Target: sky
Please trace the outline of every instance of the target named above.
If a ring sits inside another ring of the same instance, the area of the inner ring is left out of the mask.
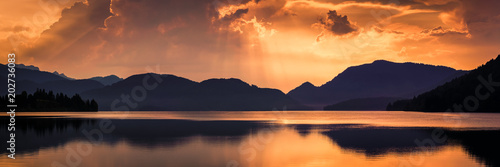
[[[124,78],[136,74],[150,72],[178,75],[199,82],[211,78],[238,78],[248,83],[263,87],[280,89],[285,93],[307,81],[319,86],[330,80],[348,67],[368,63],[381,59],[397,62],[412,62],[447,66],[458,69],[471,70],[500,54],[500,0],[372,0],[351,1],[337,0],[148,0],[20,0],[16,1],[0,1],[0,54],[16,53],[17,63],[39,66],[42,71],[57,71],[71,77],[80,79],[114,74]],[[6,64],[6,58],[0,62]]]

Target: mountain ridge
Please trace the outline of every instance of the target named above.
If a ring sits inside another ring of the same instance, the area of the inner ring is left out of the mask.
[[[111,85],[115,83],[123,80],[123,78],[119,78],[118,76],[114,75],[110,75],[106,76],[100,76],[88,78],[90,80],[94,80],[99,82],[104,85]]]
[[[436,112],[472,112],[476,111],[481,112],[500,112],[500,107],[498,103],[500,100],[500,93],[495,93],[495,89],[499,89],[500,85],[500,54],[497,58],[493,59],[471,71],[470,73],[454,79],[431,90],[423,93],[409,100],[400,100],[389,104],[386,109],[391,111],[396,110],[413,111]]]
[[[455,77],[467,73],[467,71],[458,70],[448,67],[414,63],[397,63],[384,60],[377,60],[370,63],[349,67],[331,80],[317,87],[304,83],[286,94],[305,105],[313,107],[317,109],[321,109],[325,106],[351,99],[362,98],[385,97],[410,97],[433,88]]]
[[[100,110],[114,110],[112,109],[126,106],[124,102],[118,107],[112,105],[114,101],[120,102],[121,95],[126,93],[135,94],[131,90],[142,85],[145,77],[150,77],[152,84],[156,77],[160,79],[156,88],[145,93],[145,99],[141,100],[135,107],[131,106],[127,107],[134,110],[143,111],[159,110],[166,111],[227,111],[231,110],[238,111],[254,111],[280,109],[284,107],[292,109],[308,109],[287,96],[278,89],[262,88],[247,83],[239,79],[232,78],[226,79],[210,79],[199,82],[192,81],[188,79],[169,74],[161,74],[148,73],[134,75],[112,85],[97,89],[87,91],[82,93],[82,97],[94,97],[99,104]]]
[[[453,69],[449,67],[407,62],[403,63],[397,63],[384,60],[375,60],[374,62],[349,67],[331,80],[320,86],[316,86],[310,82],[306,82],[285,94],[280,89],[266,88],[260,88],[236,78],[212,78],[198,82],[170,74],[162,74],[148,73],[132,75],[124,79],[114,75],[93,77],[88,79],[72,80],[53,73],[31,69],[36,66],[29,66],[28,69],[20,68],[19,72],[28,74],[23,80],[21,76],[20,90],[25,89],[32,92],[37,88],[51,90],[68,94],[80,94],[89,98],[95,98],[101,105],[103,110],[111,110],[110,103],[124,94],[129,93],[137,86],[144,85],[144,77],[159,79],[158,88],[147,94],[152,98],[146,101],[142,101],[143,105],[138,107],[137,110],[270,110],[285,107],[292,110],[297,109],[322,109],[326,106],[349,100],[383,97],[392,98],[398,98],[411,97],[419,93],[435,88],[438,84],[446,82],[467,72]],[[47,76],[38,81],[39,76]],[[1,68],[7,68],[4,64]],[[427,80],[431,82],[421,82]],[[370,106],[380,106],[376,104]]]

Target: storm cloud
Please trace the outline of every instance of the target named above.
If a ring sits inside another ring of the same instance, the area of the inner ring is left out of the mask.
[[[320,18],[319,20],[319,24],[324,28],[335,35],[345,35],[357,31],[357,29],[348,19],[346,15],[342,16],[343,15],[338,14],[336,10],[332,10],[334,11],[329,11],[326,18]]]

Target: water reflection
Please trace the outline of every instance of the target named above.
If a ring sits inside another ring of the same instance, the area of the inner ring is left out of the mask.
[[[495,130],[457,130],[443,129],[448,138],[446,142],[436,143],[434,147],[419,147],[414,140],[431,139],[434,128],[414,127],[377,127],[360,124],[279,124],[254,121],[193,121],[185,120],[113,119],[114,132],[103,135],[103,142],[92,146],[90,155],[81,155],[80,166],[117,166],[121,167],[136,166],[325,166],[477,166],[485,165],[499,166],[497,149],[500,149],[500,132]],[[1,149],[0,166],[51,166],[55,161],[65,166],[72,166],[66,161],[70,150],[76,150],[83,144],[88,144],[89,140],[81,131],[98,128],[100,119],[76,118],[44,118],[24,117],[17,119],[16,147],[17,159],[13,161],[7,158],[5,149]],[[0,124],[1,141],[7,141],[5,124]],[[2,122],[6,122],[6,118],[2,117]]]

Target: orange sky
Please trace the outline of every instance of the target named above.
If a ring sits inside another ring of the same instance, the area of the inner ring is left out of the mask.
[[[0,1],[0,54],[5,55],[15,50],[19,63],[32,64],[45,71],[58,71],[75,78],[86,78],[114,74],[124,78],[137,73],[153,72],[173,74],[197,81],[213,78],[239,78],[254,85],[281,89],[285,93],[308,80],[317,86],[330,80],[347,67],[371,62],[378,59],[400,62],[415,62],[448,66],[459,69],[470,70],[500,54],[500,11],[496,9],[500,5],[500,1],[490,0],[477,1],[471,0],[374,0],[353,1],[333,0],[177,0],[154,1],[120,0],[20,0],[20,1]]]

